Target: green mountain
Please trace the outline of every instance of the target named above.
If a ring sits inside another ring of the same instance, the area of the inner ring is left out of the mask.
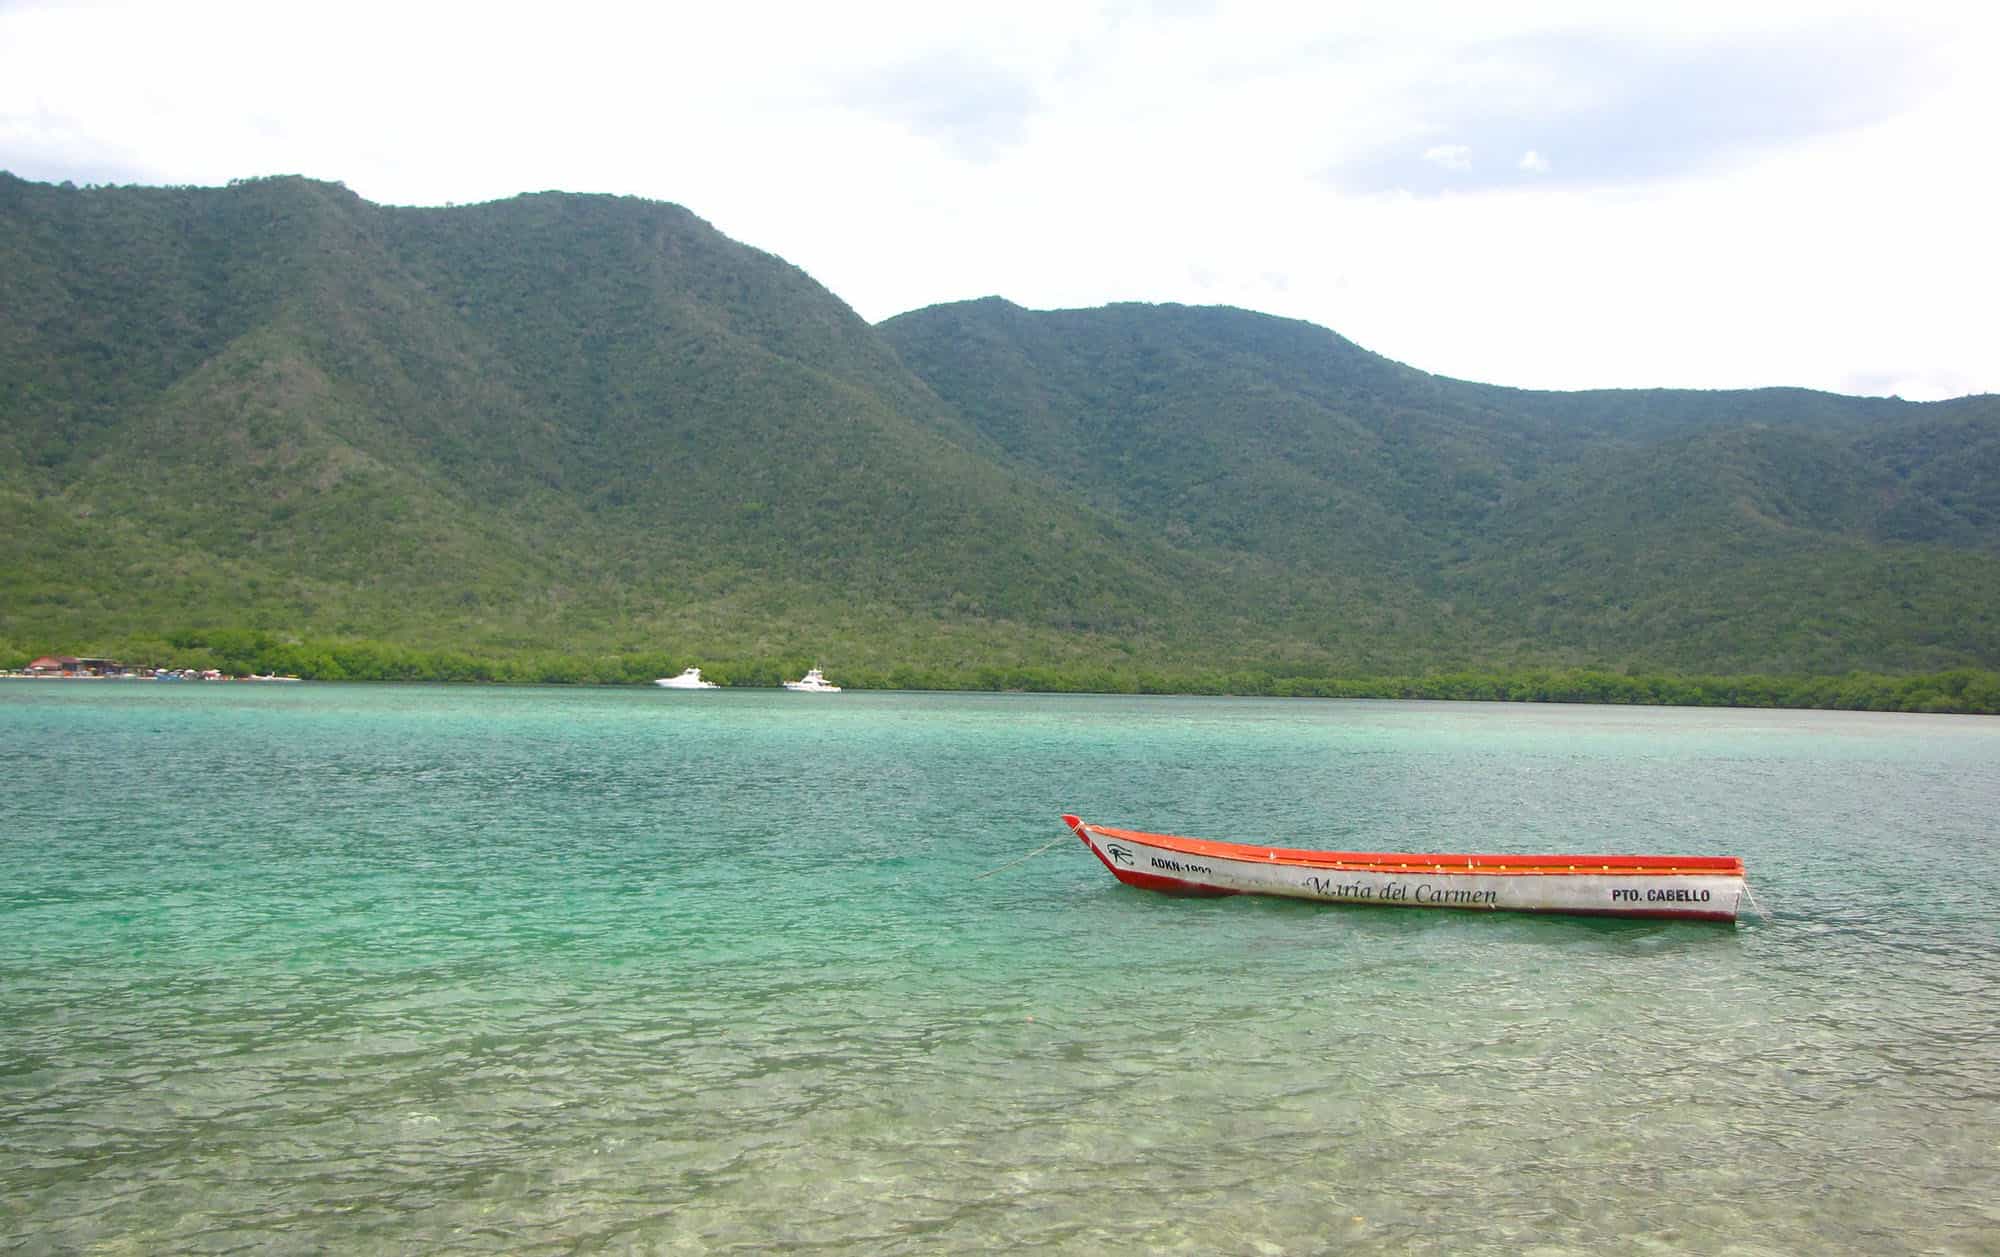
[[[373,206],[336,185],[285,177],[216,188],[63,188],[0,177],[0,655],[53,649],[157,658],[229,629],[310,643],[366,642],[485,658],[618,656],[699,661],[747,676],[814,657],[889,684],[962,679],[996,668],[1080,677],[1252,669],[1286,675],[1576,665],[1726,671],[1916,670],[2000,665],[2000,398],[1922,405],[1794,391],[1536,393],[1447,380],[1382,359],[1320,328],[1238,310],[1139,306],[1033,313],[994,299],[918,310],[873,328],[799,270],[660,202],[549,193],[445,210]]]
[[[1621,664],[1678,670],[1836,671],[1852,667],[1907,669],[1993,663],[2000,643],[2000,397],[1921,405],[1793,390],[1532,392],[1438,378],[1370,354],[1322,328],[1238,310],[1137,305],[1044,313],[989,299],[915,311],[881,325],[905,362],[1000,445],[1012,467],[1068,485],[1123,517],[1190,544],[1276,561],[1300,580],[1340,581],[1378,601],[1410,605],[1402,630],[1430,632],[1419,653],[1438,665]]]
[[[907,372],[871,328],[793,266],[729,240],[678,207],[601,197],[533,196],[455,211],[373,207],[337,187],[294,179],[254,180],[226,189],[63,189],[0,179],[0,259],[6,278],[0,393],[9,468],[0,483],[7,552],[3,635],[18,641],[95,640],[213,622],[490,650],[683,650],[762,656],[861,646],[886,661],[914,639],[939,638],[959,661],[1068,657],[1099,633],[1123,633],[1181,613],[1227,580],[1069,498],[1050,499],[999,466],[961,419]]]

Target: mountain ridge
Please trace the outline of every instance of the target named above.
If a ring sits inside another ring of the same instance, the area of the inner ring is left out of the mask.
[[[1454,380],[1393,362],[1313,324],[1224,307],[1127,304],[1080,311],[1030,311],[998,297],[929,307],[871,325],[791,263],[728,238],[682,206],[553,192],[443,209],[374,206],[341,187],[287,176],[212,189],[66,189],[0,178],[0,544],[0,647],[147,645],[186,625],[237,625],[300,638],[365,638],[478,652],[659,650],[752,657],[843,651],[874,666],[1254,667],[1305,674],[1500,665],[1801,671],[1996,666],[2000,654],[2000,397],[1919,404],[1794,390],[1535,392]]]

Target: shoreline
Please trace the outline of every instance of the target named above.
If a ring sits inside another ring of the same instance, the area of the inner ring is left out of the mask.
[[[104,674],[78,673],[36,673],[20,671],[0,671],[0,680],[56,682],[149,682],[172,683],[195,682],[301,683],[306,679],[295,675],[175,675],[128,673]]]
[[[1073,695],[1274,698],[1546,704],[1579,706],[1854,711],[1889,713],[2000,716],[2000,674],[1972,669],[1900,677],[1875,674],[1823,677],[1628,675],[1587,671],[1450,674],[1361,678],[1279,677],[1256,673],[1207,678],[1092,674],[1076,677],[1030,669],[922,676],[856,669],[843,676],[843,689],[854,692],[1069,694]],[[0,681],[298,684],[418,684],[657,689],[649,678],[561,673],[522,676],[468,675],[360,675],[302,676],[295,673],[224,674],[217,670],[117,674],[37,673],[0,671]],[[717,689],[759,692],[784,688],[762,679],[763,669],[748,667]]]

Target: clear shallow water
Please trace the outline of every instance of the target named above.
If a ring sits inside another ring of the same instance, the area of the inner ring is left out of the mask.
[[[1107,697],[16,683],[0,685],[0,1252],[678,1252],[801,1248],[857,1254],[991,1251],[1985,1253],[2000,1251],[2000,719],[1853,714]],[[967,880],[1058,837],[1065,809],[1108,824],[1305,845],[1739,853],[1771,920],[1737,929],[1163,897],[1118,887],[1073,840],[983,880]]]

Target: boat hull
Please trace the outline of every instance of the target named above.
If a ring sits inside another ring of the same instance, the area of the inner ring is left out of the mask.
[[[828,682],[819,668],[815,666],[807,672],[805,676],[797,681],[781,681],[783,688],[793,692],[822,693],[841,693],[841,687]]]
[[[1096,826],[1066,815],[1063,821],[1121,883],[1145,889],[1187,895],[1266,894],[1328,902],[1453,909],[1734,922],[1746,885],[1741,862],[1733,857],[1479,855],[1316,851],[1220,842]]]
[[[699,667],[690,667],[674,677],[658,678],[653,682],[656,687],[672,689],[709,689],[720,688],[717,683],[706,681],[701,678]]]

